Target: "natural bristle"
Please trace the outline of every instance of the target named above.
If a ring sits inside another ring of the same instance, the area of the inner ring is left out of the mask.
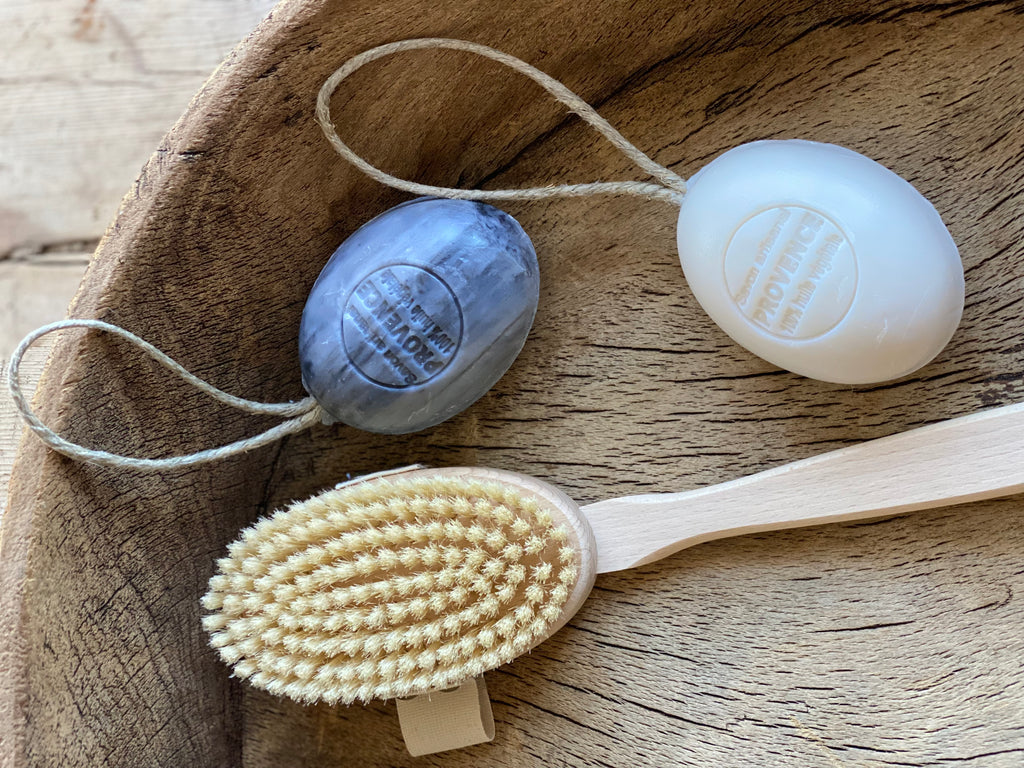
[[[541,500],[509,484],[469,477],[417,473],[411,477],[379,478],[332,490],[267,517],[245,530],[220,561],[201,605],[212,613],[202,621],[214,647],[236,675],[261,688],[305,702],[349,703],[360,700],[393,698],[451,686],[515,659],[547,636],[560,619],[581,572],[580,554],[570,530]]]

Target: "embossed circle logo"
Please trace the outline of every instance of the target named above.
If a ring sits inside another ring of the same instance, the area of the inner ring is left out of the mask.
[[[362,280],[348,297],[342,319],[342,338],[348,358],[357,371],[375,383],[392,388],[404,388],[425,383],[445,369],[457,353],[462,340],[463,324],[461,309],[455,296],[446,283],[426,269],[409,265],[395,265],[377,270]]]
[[[741,312],[755,328],[779,337],[789,339],[811,339],[832,330],[846,315],[852,304],[857,285],[857,263],[849,238],[837,224],[822,213],[799,206],[785,206],[762,211],[746,220],[735,232],[729,242],[724,259],[726,284],[730,295]]]

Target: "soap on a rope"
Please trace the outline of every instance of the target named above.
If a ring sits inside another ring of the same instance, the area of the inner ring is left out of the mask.
[[[437,198],[418,198],[388,210],[361,227],[338,247],[318,277],[304,308],[298,336],[303,385],[332,419],[366,431],[389,434],[409,433],[431,427],[459,413],[485,394],[508,369],[525,343],[539,300],[539,270],[535,251],[527,235],[511,216],[485,203]]]
[[[960,321],[964,303],[964,273],[957,248],[936,210],[913,186],[877,162],[840,146],[799,140],[757,142],[741,145],[716,158],[692,178],[678,218],[677,240],[681,264],[692,291],[709,316],[736,342],[769,362],[810,378],[845,384],[866,384],[894,379],[913,372],[933,359],[950,339]]]
[[[334,150],[374,180],[411,193],[433,195],[391,209],[361,228],[338,248],[316,282],[303,313],[299,339],[302,380],[310,396],[294,403],[263,403],[233,396],[199,379],[151,345],[126,330],[98,320],[69,319],[34,330],[18,345],[9,364],[8,385],[18,410],[33,431],[53,449],[74,458],[108,466],[155,470],[200,464],[253,449],[322,421],[338,421],[369,431],[401,435],[436,425],[471,405],[501,377],[518,354],[530,330],[538,301],[539,270],[530,239],[510,216],[472,199],[543,199],[600,194],[632,194],[680,205],[676,234],[682,266],[697,299],[725,332],[755,355],[798,374],[841,384],[865,384],[899,378],[925,365],[946,345],[958,325],[964,304],[964,275],[957,248],[936,210],[912,186],[876,162],[843,147],[798,140],[754,142],[726,152],[688,181],[641,152],[574,93],[524,61],[468,41],[431,38],[397,41],[373,48],[348,60],[323,83],[317,97],[316,118]],[[330,98],[341,81],[366,63],[397,52],[426,48],[463,50],[491,58],[532,79],[607,139],[658,183],[602,182],[471,192],[401,180],[370,165],[339,138],[330,115]],[[184,456],[150,459],[86,448],[63,439],[36,417],[20,386],[17,369],[25,352],[39,337],[67,327],[88,327],[119,334],[214,398],[247,412],[290,417],[287,421],[250,438]]]
[[[834,145],[790,140],[753,142],[727,151],[696,174],[681,202],[677,235],[680,259],[691,290],[712,319],[738,343],[769,362],[810,378],[845,384],[875,383],[901,377],[925,365],[946,345],[959,323],[964,301],[964,275],[957,248],[935,209],[915,188],[885,167],[856,152]],[[336,250],[319,277],[305,306],[299,336],[303,383],[331,419],[372,432],[400,435],[433,426],[460,412],[486,393],[509,367],[525,343],[538,303],[539,271],[531,241],[512,217],[484,203],[440,198],[419,198],[387,211],[360,228]]]

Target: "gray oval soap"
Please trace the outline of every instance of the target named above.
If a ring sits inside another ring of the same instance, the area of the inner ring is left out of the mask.
[[[403,434],[433,426],[462,411],[489,390],[516,358],[531,328],[539,297],[539,271],[535,252],[525,232],[511,216],[484,203],[422,197],[390,209],[355,231],[333,254],[314,285],[303,311],[299,341],[303,385],[333,420],[376,433]]]

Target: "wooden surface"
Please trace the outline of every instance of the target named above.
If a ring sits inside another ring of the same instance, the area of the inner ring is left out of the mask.
[[[115,213],[120,200],[162,136],[220,60],[270,10],[274,0],[176,0],[170,3],[153,0],[3,0],[0,4],[0,164],[0,256],[88,240],[88,253]]]
[[[794,136],[841,143],[872,156],[912,181],[940,209],[961,249],[969,287],[963,324],[940,358],[904,382],[856,389],[814,382],[772,369],[735,346],[704,316],[683,283],[675,251],[672,207],[622,198],[508,205],[537,245],[543,275],[540,311],[524,353],[492,392],[459,418],[421,434],[393,439],[327,426],[231,462],[172,475],[148,476],[77,466],[28,443],[18,459],[0,555],[0,615],[11,641],[0,649],[0,730],[6,765],[491,766],[625,765],[824,766],[956,765],[1013,768],[1024,757],[1024,528],[1020,496],[862,524],[837,525],[709,543],[633,571],[602,576],[577,618],[531,654],[488,676],[497,730],[495,742],[448,755],[411,759],[403,751],[393,704],[346,708],[302,707],[237,685],[206,646],[196,603],[225,544],[258,515],[355,473],[418,462],[491,465],[548,479],[582,504],[626,493],[685,490],[930,422],[1024,399],[1021,290],[1024,181],[1024,18],[1018,3],[773,3],[516,4],[359,0],[345,3],[289,2],[217,72],[147,166],[86,278],[73,310],[137,330],[215,384],[243,396],[276,401],[301,396],[294,336],[305,295],[329,253],[348,232],[402,196],[366,182],[331,156],[310,115],[316,88],[336,64],[370,45],[406,36],[454,35],[501,47],[564,80],[654,158],[686,176],[736,142]],[[625,161],[530,87],[497,67],[456,55],[423,53],[362,70],[334,101],[344,138],[387,169],[428,182],[493,186],[631,176]],[[248,434],[265,424],[207,403],[113,340],[72,336],[59,343],[41,387],[44,416],[82,442],[153,454],[186,451]]]
[[[0,3],[0,50],[6,51],[0,66],[0,362],[8,358],[20,339],[33,328],[62,318],[80,282],[91,253],[135,176],[163,135],[222,58],[274,5],[274,0],[178,0],[174,5],[150,0],[6,0]],[[0,431],[0,515],[6,503],[7,483],[20,423],[4,410]]]

